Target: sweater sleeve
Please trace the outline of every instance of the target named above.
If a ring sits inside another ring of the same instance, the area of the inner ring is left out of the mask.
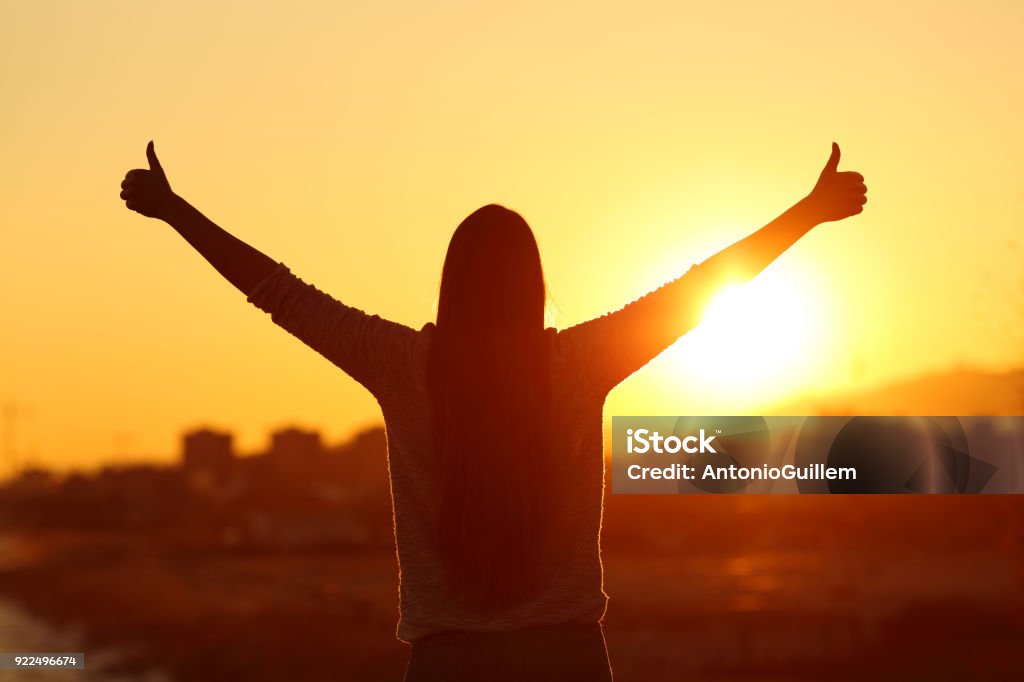
[[[247,300],[271,316],[272,320],[340,368],[369,390],[378,399],[402,386],[409,377],[417,331],[346,305],[295,276],[284,264],[279,264],[276,270],[254,287]]]
[[[707,304],[718,288],[708,272],[700,265],[690,268],[685,274],[615,311],[560,331],[557,337],[561,352],[572,365],[574,374],[579,377],[582,389],[602,396],[653,359],[698,324]]]

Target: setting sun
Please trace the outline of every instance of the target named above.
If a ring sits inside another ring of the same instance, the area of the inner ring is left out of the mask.
[[[815,289],[797,275],[784,269],[775,269],[746,285],[731,285],[715,296],[704,315],[701,324],[676,345],[674,361],[678,370],[699,381],[707,392],[745,403],[770,402],[798,391],[814,371],[816,349],[820,347],[828,330],[823,328],[824,308],[815,296]]]

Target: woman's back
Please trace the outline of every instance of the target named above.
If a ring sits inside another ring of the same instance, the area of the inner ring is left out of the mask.
[[[546,466],[537,472],[549,481],[538,481],[538,489],[547,489],[552,481],[558,482],[544,527],[546,553],[541,554],[537,573],[540,577],[534,595],[518,605],[495,612],[477,610],[458,585],[445,578],[445,564],[437,549],[433,520],[438,497],[438,472],[430,438],[430,397],[426,381],[425,368],[435,327],[427,324],[417,335],[412,356],[412,372],[405,390],[380,398],[388,434],[389,461],[395,516],[395,530],[400,566],[401,615],[398,630],[399,638],[410,641],[435,632],[447,630],[494,631],[570,622],[600,622],[607,600],[602,588],[599,538],[603,490],[602,411],[604,396],[582,388],[580,374],[574,371],[571,352],[552,331],[550,424]]]
[[[604,474],[602,438],[602,407],[609,383],[597,369],[602,364],[588,355],[593,349],[579,327],[559,333],[550,328],[545,335],[550,347],[550,421],[547,464],[542,474],[559,483],[546,529],[549,551],[544,554],[538,573],[543,577],[533,595],[521,603],[497,612],[475,609],[459,586],[446,578],[445,563],[439,553],[434,522],[438,496],[438,467],[432,443],[428,363],[437,328],[431,323],[416,331],[349,308],[296,278],[283,266],[254,289],[249,300],[272,315],[275,321],[344,367],[376,395],[386,423],[396,539],[400,571],[400,619],[397,635],[406,642],[446,630],[498,631],[569,622],[599,623],[608,600],[603,591],[599,544]],[[348,339],[343,358],[330,352],[334,339]]]

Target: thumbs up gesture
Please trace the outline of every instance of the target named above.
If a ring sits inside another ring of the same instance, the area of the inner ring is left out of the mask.
[[[155,153],[154,144],[150,140],[146,152],[149,169],[135,169],[128,171],[121,185],[122,190],[120,196],[125,202],[127,208],[148,217],[165,219],[176,197],[171,189],[163,169]]]
[[[831,155],[811,193],[807,197],[806,202],[816,222],[836,221],[861,213],[866,202],[866,187],[862,174],[850,171],[837,171],[840,157],[840,150],[837,144],[833,142]]]

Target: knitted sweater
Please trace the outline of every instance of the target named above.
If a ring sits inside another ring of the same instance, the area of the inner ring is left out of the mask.
[[[427,362],[435,327],[431,322],[416,330],[345,305],[296,277],[282,264],[251,291],[248,300],[272,316],[272,320],[327,358],[369,390],[379,402],[385,422],[399,574],[400,616],[396,635],[405,642],[448,630],[494,631],[571,622],[600,622],[607,604],[601,575],[600,534],[604,484],[602,409],[607,392],[694,326],[708,288],[700,279],[700,267],[692,268],[687,274],[615,312],[564,330],[547,329],[552,345],[551,366],[552,466],[572,469],[561,480],[571,481],[560,500],[565,512],[557,525],[559,554],[552,576],[529,600],[500,613],[480,614],[466,604],[457,585],[447,582],[429,524],[435,506],[431,451]]]

